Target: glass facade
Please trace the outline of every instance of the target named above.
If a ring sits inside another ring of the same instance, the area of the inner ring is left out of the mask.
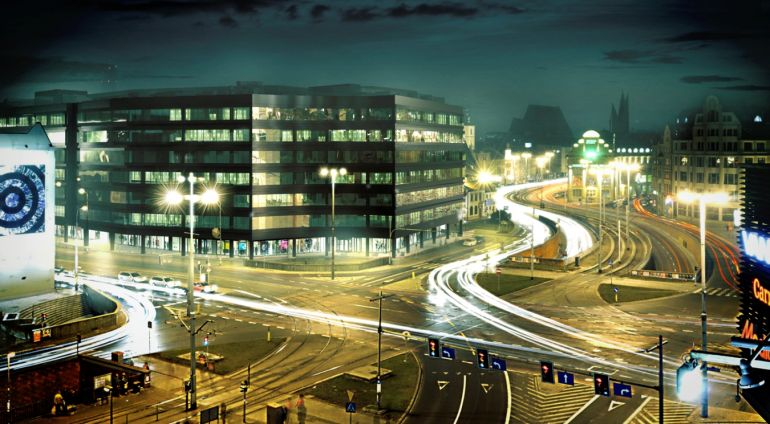
[[[176,181],[191,172],[202,179],[196,190],[215,188],[221,193],[219,205],[197,208],[195,226],[202,239],[196,249],[211,249],[211,229],[222,228],[223,247],[229,254],[253,256],[293,253],[323,253],[330,247],[331,208],[334,203],[337,247],[340,252],[386,252],[389,246],[408,249],[432,236],[434,241],[456,227],[463,196],[462,182],[465,158],[463,139],[463,109],[439,101],[393,95],[241,94],[221,95],[138,96],[94,99],[43,108],[33,106],[0,108],[0,127],[30,126],[40,121],[56,141],[57,219],[61,235],[108,234],[110,243],[178,250],[185,248],[186,210],[162,204],[167,189],[187,190]],[[77,192],[82,187],[88,194],[88,232],[72,231],[76,201],[85,201]],[[329,178],[320,176],[321,167],[345,167],[348,173],[337,177],[334,199]]]

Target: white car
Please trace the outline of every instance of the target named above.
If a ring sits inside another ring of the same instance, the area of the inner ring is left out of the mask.
[[[127,272],[120,272],[118,275],[118,281],[122,283],[127,282],[132,282],[132,278],[131,273]]]
[[[475,246],[478,244],[478,240],[474,238],[468,238],[463,240],[463,246]]]
[[[144,283],[144,284],[148,283],[148,279],[137,272],[120,272],[118,276],[119,282],[124,283]]]
[[[178,288],[182,286],[181,282],[179,280],[169,277],[154,276],[150,280],[150,285],[155,287],[170,288]]]

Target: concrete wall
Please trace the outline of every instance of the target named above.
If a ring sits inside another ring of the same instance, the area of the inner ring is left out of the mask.
[[[55,174],[54,150],[43,128],[38,124],[25,134],[13,133],[0,133],[0,203],[6,209],[0,218],[0,299],[13,299],[53,291],[53,273],[55,250],[54,200]]]

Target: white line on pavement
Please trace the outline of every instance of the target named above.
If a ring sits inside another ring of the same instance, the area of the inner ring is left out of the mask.
[[[463,406],[466,389],[467,377],[467,375],[463,375],[463,385],[460,402],[457,415],[453,423],[453,424],[457,424],[461,414]]]
[[[568,424],[569,423],[582,413],[585,409],[589,407],[589,405],[595,401],[599,398],[599,395],[594,395],[594,397],[583,405],[580,409],[573,414],[568,420],[564,422],[564,424]]]
[[[635,411],[625,420],[623,424],[629,424],[637,414],[641,412],[641,411],[652,398],[651,397],[647,397]]]
[[[506,396],[507,398],[507,410],[505,418],[505,424],[509,424],[510,420],[511,410],[512,406],[511,401],[512,396],[511,395],[511,388],[510,379],[507,371],[504,371],[504,373],[506,384],[508,395]]]

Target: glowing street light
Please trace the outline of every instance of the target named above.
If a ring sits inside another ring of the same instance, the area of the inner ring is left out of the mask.
[[[533,155],[529,152],[525,152],[520,155],[524,159],[525,163],[526,181],[529,181],[529,172],[528,161],[532,156]]]
[[[336,239],[335,216],[335,185],[337,176],[343,176],[347,174],[346,168],[330,168],[324,167],[320,169],[320,175],[325,178],[329,177],[331,181],[331,199],[332,213],[331,232],[332,256],[331,275],[331,279],[335,280],[335,257]]]
[[[170,190],[165,193],[164,198],[165,203],[169,205],[180,205],[183,200],[188,200],[189,206],[189,231],[188,254],[189,258],[187,296],[187,315],[189,319],[188,330],[190,334],[190,376],[189,385],[190,399],[189,410],[197,409],[196,390],[196,345],[195,336],[197,332],[195,326],[194,293],[194,224],[195,220],[194,209],[195,203],[211,204],[218,201],[220,195],[211,189],[205,191],[203,195],[196,195],[194,192],[194,184],[202,180],[190,172],[187,177],[182,176],[178,176],[177,180],[179,184],[189,183],[189,195],[183,195],[175,190]]]
[[[677,194],[678,200],[685,203],[693,203],[698,202],[699,206],[700,236],[700,255],[701,289],[701,296],[702,310],[701,314],[702,338],[702,350],[707,350],[707,323],[706,300],[706,261],[705,256],[706,234],[706,204],[721,204],[729,201],[729,195],[723,192],[707,193],[696,193],[689,191],[684,191]],[[702,404],[701,415],[704,419],[708,417],[708,395],[707,364],[703,360],[702,369]]]

